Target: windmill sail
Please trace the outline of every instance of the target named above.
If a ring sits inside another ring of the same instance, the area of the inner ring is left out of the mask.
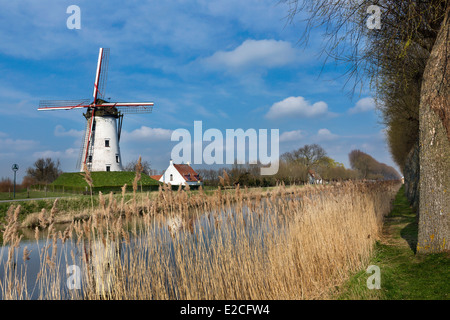
[[[84,159],[86,154],[86,149],[89,137],[88,136],[89,131],[91,124],[89,120],[86,120],[86,124],[83,136],[80,150],[76,167],[78,168],[82,168],[83,163],[85,163]]]
[[[39,102],[39,106],[38,111],[42,111],[63,110],[70,110],[75,109],[84,108],[88,107],[90,103],[90,99],[80,99],[78,100],[42,100]]]
[[[109,56],[109,52],[110,52],[109,48],[100,48],[96,76],[94,86],[94,90],[93,95],[94,99],[94,103],[96,103],[98,99],[104,99],[105,93],[106,83],[108,70]]]
[[[89,170],[91,170],[92,162],[87,160],[89,160],[89,156],[93,157],[93,140],[95,133],[93,129],[93,127],[95,123],[95,108],[92,108],[92,113],[89,118],[88,114],[89,114],[90,109],[86,114],[86,118],[88,123],[85,134],[86,138],[84,149],[84,159],[83,163],[87,165]]]
[[[119,111],[123,114],[139,114],[152,113],[152,111],[154,104],[153,102],[136,102],[138,103],[130,102],[118,102],[114,103],[102,103],[101,106],[104,107],[112,107],[118,110]]]

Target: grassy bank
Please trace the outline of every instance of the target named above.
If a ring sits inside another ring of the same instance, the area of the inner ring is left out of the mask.
[[[117,187],[121,187],[125,184],[131,186],[135,177],[136,173],[132,172],[120,171],[122,172],[91,172],[91,178],[92,178],[94,187],[108,187],[112,186]],[[87,187],[88,185],[84,179],[81,173],[77,172],[72,173],[63,173],[51,184],[56,186],[60,186]],[[143,174],[141,178],[139,183],[144,186],[151,185],[159,185],[157,181],[153,179],[148,176]]]
[[[373,257],[369,264],[380,267],[381,277],[381,290],[368,290],[366,282],[369,275],[363,269],[354,276],[341,288],[337,299],[353,299],[364,300],[369,299],[392,300],[450,300],[450,253],[446,253],[426,255],[416,255],[416,250],[418,227],[416,215],[410,207],[402,187],[396,196],[393,209],[385,221],[381,240],[376,243]]]
[[[102,192],[107,193],[111,191],[120,192],[122,187],[127,184],[127,191],[132,191],[132,187],[136,174],[135,172],[130,172],[122,171],[120,172],[91,172],[91,176],[93,183],[93,187],[92,189],[94,193]],[[51,191],[62,190],[71,191],[77,193],[82,192],[87,190],[88,184],[84,179],[82,174],[78,172],[71,173],[62,173],[49,187]],[[138,188],[147,191],[156,191],[158,188],[160,183],[147,175],[142,174],[138,184]]]

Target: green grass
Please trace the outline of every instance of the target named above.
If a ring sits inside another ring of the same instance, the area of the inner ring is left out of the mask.
[[[121,187],[125,184],[131,186],[135,177],[135,172],[92,172],[91,175],[93,182],[94,187]],[[84,187],[88,186],[81,173],[77,172],[73,173],[63,173],[51,184],[56,186],[79,187]],[[158,181],[155,180],[142,173],[140,183],[144,186],[155,185],[159,185]]]
[[[16,200],[32,198],[40,198],[53,197],[57,197],[70,196],[70,194],[59,192],[55,192],[47,191],[49,192],[34,190],[30,190],[29,193],[25,190],[22,190],[15,193],[15,199],[13,196],[13,192],[9,193],[10,192],[0,192],[0,200]]]
[[[416,220],[416,215],[411,208],[404,194],[404,188],[402,187],[396,197],[393,210],[386,219],[384,227],[384,239],[376,243],[374,254],[370,264],[380,267],[381,275],[381,290],[369,290],[366,283],[369,276],[364,269],[352,276],[350,280],[339,289],[338,299],[364,300],[369,299],[394,300],[450,300],[450,253],[423,255],[416,254],[416,249],[418,228]]]

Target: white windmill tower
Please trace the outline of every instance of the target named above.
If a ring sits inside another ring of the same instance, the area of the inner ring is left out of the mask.
[[[104,48],[100,48],[96,75],[95,79],[93,96],[94,98],[93,102],[89,103],[90,99],[78,100],[48,100],[40,101],[38,111],[63,110],[68,110],[85,108],[87,112],[83,114],[86,119],[86,127],[84,136],[77,165],[82,172],[84,163],[90,171],[122,171],[122,164],[119,144],[124,113],[132,113],[136,114],[151,113],[154,103],[152,102],[126,102],[122,103],[114,102],[105,102],[104,97],[108,67],[109,53],[109,49]]]

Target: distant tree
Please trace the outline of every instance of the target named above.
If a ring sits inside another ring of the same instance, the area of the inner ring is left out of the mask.
[[[197,173],[199,174],[202,179],[204,184],[206,185],[213,186],[217,186],[219,183],[219,171],[212,169],[196,169]]]
[[[307,180],[308,171],[306,166],[302,163],[298,161],[288,161],[282,159],[279,164],[279,169],[275,177],[278,181],[282,181],[286,184],[296,184],[305,183]]]
[[[251,172],[244,172],[240,174],[239,175],[236,179],[235,184],[239,184],[241,186],[256,186],[256,180],[254,176],[249,173]]]
[[[39,183],[51,183],[63,172],[60,168],[60,163],[59,159],[55,161],[50,158],[40,158],[34,163],[34,167],[29,167],[27,170],[27,176],[31,179],[33,179]]]
[[[333,159],[327,156],[325,156],[322,161],[322,165],[329,168],[336,168],[340,167],[344,168],[344,164],[336,161]]]
[[[153,170],[152,171],[150,162],[144,160],[143,162],[142,159],[140,165],[142,166],[142,170],[141,172],[147,175],[151,175],[154,174],[155,170]],[[124,171],[133,172],[137,171],[136,170],[136,167],[138,163],[138,160],[134,160],[132,161],[131,161],[124,167]]]
[[[37,182],[33,177],[29,176],[25,176],[22,181],[21,186],[22,188],[26,188],[37,183]]]
[[[13,190],[13,183],[11,179],[10,178],[6,178],[2,177],[0,181],[0,192],[7,192]]]
[[[307,169],[311,169],[329,159],[327,156],[326,152],[320,145],[316,144],[306,145],[298,149],[291,152],[288,152],[282,155],[281,158],[289,163],[299,163],[304,165]]]
[[[361,175],[361,178],[365,179],[368,178],[369,172],[374,169],[373,166],[374,166],[374,162],[373,162],[371,157],[365,153],[359,150],[354,150],[349,153],[349,161],[352,169],[359,171]]]
[[[389,180],[400,180],[400,175],[394,168],[387,165],[379,162],[369,155],[359,150],[354,150],[349,153],[349,159],[352,169],[359,171],[361,178],[366,179],[372,179],[376,180],[380,179]]]

